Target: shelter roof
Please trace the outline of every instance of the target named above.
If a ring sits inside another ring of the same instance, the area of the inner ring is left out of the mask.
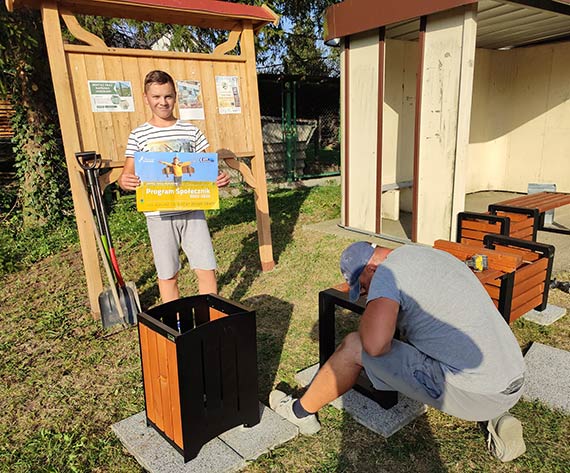
[[[98,15],[107,17],[124,18],[173,24],[184,24],[197,26],[205,28],[230,29],[239,21],[251,21],[255,30],[269,23],[277,24],[279,17],[266,6],[255,6],[216,0],[55,0],[59,7],[76,14]],[[5,0],[8,11],[24,7],[41,8],[42,0]]]
[[[376,0],[346,0],[327,8],[325,18],[325,40],[343,37],[386,26],[386,38],[406,40],[414,40],[418,37],[420,17],[465,5],[475,4],[477,9],[477,47],[493,49],[504,49],[562,39],[570,38],[570,0],[523,0],[507,1],[485,0],[384,0],[380,3]]]

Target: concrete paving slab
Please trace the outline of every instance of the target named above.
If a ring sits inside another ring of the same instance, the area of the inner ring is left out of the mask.
[[[570,374],[567,367],[570,366],[570,352],[534,342],[524,357],[526,363],[527,369],[523,394],[523,398],[527,400],[539,400],[549,406],[570,413]]]
[[[115,424],[111,428],[126,448],[135,458],[142,467],[150,473],[210,473],[214,472],[227,473],[239,471],[246,466],[246,461],[255,459],[261,455],[293,438],[298,435],[298,428],[265,406],[260,403],[260,409],[261,419],[259,424],[250,428],[239,426],[223,434],[204,445],[196,458],[185,464],[182,456],[159,434],[151,427],[146,427],[146,415],[143,411]]]
[[[375,402],[363,395],[353,390],[351,390],[330,404],[339,409],[344,410],[358,422],[374,432],[379,434],[386,438],[392,435],[421,415],[425,413],[427,409],[426,405],[410,399],[400,394],[399,395],[398,404],[390,409],[386,410],[382,408]],[[308,386],[318,370],[318,363],[296,374],[295,379],[304,386]]]
[[[218,438],[228,445],[242,457],[246,460],[254,460],[264,453],[283,444],[297,436],[299,434],[298,427],[286,420],[264,405],[260,403],[260,409],[261,419],[260,423],[253,427],[249,428],[238,426],[220,435]]]
[[[176,451],[166,440],[151,427],[146,427],[146,415],[143,411],[113,425],[112,429],[128,451],[144,469],[151,473],[202,473],[221,472],[228,473],[237,471],[243,468],[246,464],[244,459],[218,438],[214,439],[206,444],[195,459],[185,463],[181,454]]]
[[[524,319],[531,321],[540,325],[547,326],[552,324],[561,318],[566,314],[567,310],[564,308],[554,305],[548,304],[543,312],[532,310],[523,316]]]

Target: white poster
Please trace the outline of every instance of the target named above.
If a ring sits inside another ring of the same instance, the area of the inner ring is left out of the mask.
[[[205,118],[204,108],[201,90],[201,85],[200,81],[190,80],[184,81],[177,81],[178,93],[178,99],[180,119],[185,120],[204,120]]]
[[[241,107],[239,87],[239,78],[236,76],[215,76],[219,113],[222,114],[237,114],[241,113]]]
[[[134,112],[134,102],[131,83],[130,81],[92,81],[88,81],[89,93],[93,112]]]

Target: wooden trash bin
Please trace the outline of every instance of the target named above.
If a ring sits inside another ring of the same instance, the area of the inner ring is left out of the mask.
[[[195,458],[204,444],[224,432],[238,425],[252,426],[260,422],[258,394],[255,312],[233,302],[214,295],[201,295],[181,299],[158,306],[140,314],[138,320],[140,346],[147,424],[157,430],[184,458],[185,462]]]

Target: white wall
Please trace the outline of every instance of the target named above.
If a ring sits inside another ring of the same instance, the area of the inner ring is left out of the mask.
[[[570,192],[570,42],[521,48],[507,51],[476,50],[474,87],[469,151],[467,192],[486,190],[505,190],[526,192],[528,183],[555,183],[559,191]]]
[[[376,160],[377,156],[378,92],[378,31],[351,36],[350,41],[349,63],[350,67],[349,86],[349,95],[350,99],[348,132],[350,164],[349,173],[348,226],[374,232],[376,223]]]

